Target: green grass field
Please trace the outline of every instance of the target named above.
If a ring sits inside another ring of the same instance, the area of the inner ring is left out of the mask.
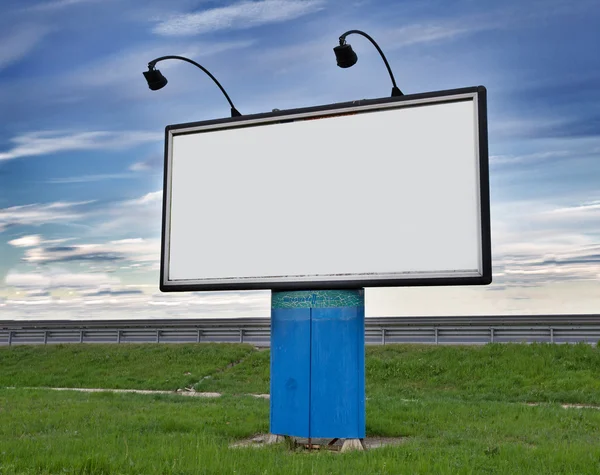
[[[408,345],[367,348],[367,436],[404,437],[402,445],[349,454],[292,452],[282,446],[230,450],[230,442],[269,430],[269,403],[244,394],[268,392],[269,353],[243,345],[160,345],[77,345],[0,348],[0,473],[163,473],[312,474],[421,473],[600,474],[600,410],[589,408],[562,408],[560,403],[600,404],[600,349],[586,345],[489,345],[481,347],[439,347]],[[80,387],[174,389],[193,385],[200,391],[220,391],[224,396],[216,399],[190,398],[172,395],[57,392],[33,387]],[[542,403],[533,407],[523,402]]]
[[[10,348],[0,348],[0,387],[12,386],[25,387],[54,387],[173,390],[196,384],[201,378],[225,369],[229,365],[253,354],[255,350],[251,345],[221,345],[217,344],[185,345],[148,344],[138,345],[112,345],[69,344],[65,345],[31,346],[17,346]]]

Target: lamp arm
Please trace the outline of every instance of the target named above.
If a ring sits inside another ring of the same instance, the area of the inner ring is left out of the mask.
[[[346,36],[355,33],[363,36],[369,40],[375,47],[380,54],[383,60],[388,71],[394,88],[398,89],[394,76],[387,60],[383,52],[379,46],[371,36],[364,32],[359,30],[349,30],[340,36],[339,39],[340,45],[344,45]]]
[[[155,65],[159,62],[168,59],[176,59],[184,61],[192,64],[199,68],[209,76],[215,83],[219,88],[231,106],[232,116],[238,116],[242,115],[237,111],[229,96],[225,90],[219,82],[208,70],[198,63],[190,59],[181,56],[173,55],[168,55],[157,58],[149,62],[148,65],[149,69],[154,69]]]

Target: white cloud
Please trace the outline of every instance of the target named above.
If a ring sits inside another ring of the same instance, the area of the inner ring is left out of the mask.
[[[526,163],[537,162],[559,158],[565,158],[573,155],[573,150],[551,150],[549,151],[537,152],[518,155],[496,155],[490,156],[490,165],[514,165]]]
[[[51,179],[46,181],[46,183],[53,184],[61,184],[84,183],[95,182],[99,181],[131,178],[133,175],[130,173],[116,173],[114,174],[104,174],[86,175],[67,177]]]
[[[109,243],[108,247],[113,248],[118,252],[124,255],[128,260],[138,262],[155,262],[159,260],[160,256],[160,239],[147,239],[137,238],[135,239],[128,239],[113,241]]]
[[[506,287],[496,283],[483,287],[464,286],[434,287],[378,288],[367,289],[365,296],[366,316],[382,317],[387,316],[414,316],[437,315],[441,316],[460,315],[531,315],[583,313],[596,313],[600,307],[600,283],[590,281],[564,281],[530,286],[521,285]]]
[[[84,214],[81,207],[94,201],[85,201],[83,202],[57,202],[46,204],[34,204],[18,206],[0,209],[0,233],[9,226],[24,225],[30,225],[37,226],[50,223],[61,223],[68,224],[83,218]]]
[[[30,7],[26,8],[26,10],[31,11],[38,11],[42,12],[51,11],[55,11],[63,9],[69,7],[83,4],[92,3],[98,3],[102,0],[55,0],[53,1],[49,1],[37,4]]]
[[[51,297],[51,293],[46,290],[42,289],[33,289],[31,290],[27,290],[25,295],[29,298],[36,297],[42,297],[46,298]]]
[[[29,289],[85,288],[95,288],[101,286],[110,286],[119,285],[121,280],[116,277],[103,273],[72,273],[58,270],[44,273],[36,272],[23,273],[9,272],[5,279],[6,286]]]
[[[175,307],[183,314],[192,314],[197,316],[212,317],[268,316],[270,312],[270,291],[222,291],[218,292],[198,292],[176,293],[154,293],[146,304],[157,307]]]
[[[121,132],[107,131],[72,132],[46,131],[37,131],[18,136],[11,139],[15,146],[7,151],[0,153],[0,160],[6,160],[30,156],[37,156],[65,152],[84,150],[113,149],[124,149],[148,142],[158,142],[164,139],[162,133],[139,131],[125,131]]]
[[[48,277],[44,275],[37,273],[15,273],[9,272],[5,279],[5,285],[10,286],[21,288],[33,288],[37,289],[46,287],[49,281]]]
[[[198,13],[194,13],[177,15],[159,23],[153,30],[157,34],[168,36],[184,36],[193,35],[220,30],[245,29],[271,23],[284,22],[321,10],[324,4],[323,0],[262,0],[258,1],[243,1],[224,7],[208,9]]]
[[[598,224],[600,220],[600,201],[594,201],[556,206],[546,202],[514,202],[496,206],[496,213],[492,213],[494,217],[494,228],[492,232],[494,276],[496,281],[511,286],[534,285],[538,286],[549,282],[597,280],[600,275],[600,250]]]
[[[34,50],[51,31],[49,28],[41,25],[21,25],[15,31],[0,37],[0,70],[24,58],[34,51]]]
[[[75,239],[73,238],[66,238],[46,240],[42,240],[42,237],[39,235],[26,235],[19,238],[8,241],[8,244],[17,247],[34,247],[39,246],[42,244],[48,245],[53,244],[58,244],[66,242]]]
[[[41,237],[38,235],[28,235],[7,242],[9,244],[16,247],[33,247],[38,246],[41,242]]]
[[[14,318],[21,319],[113,319],[132,318],[141,318],[145,319],[192,316],[197,318],[267,317],[270,312],[270,291],[199,292],[181,293],[150,293],[158,288],[158,282],[154,285],[122,285],[116,277],[103,273],[75,273],[57,269],[44,272],[10,272],[6,279],[7,297],[3,303],[3,316],[8,319]]]
[[[162,190],[158,190],[160,191],[150,192],[137,199],[130,200],[123,203],[126,205],[143,205],[150,204],[161,203],[162,197]]]
[[[51,223],[56,223],[81,226],[91,229],[92,224],[81,222],[85,219],[93,219],[93,229],[96,238],[113,240],[124,232],[128,233],[133,229],[139,232],[138,236],[155,235],[160,232],[162,196],[162,190],[147,193],[137,198],[114,203],[102,208],[96,207],[92,210],[87,208],[94,201],[76,202],[57,202],[41,204],[37,203],[0,209],[0,233],[11,226],[38,226]],[[37,237],[25,236],[11,241],[12,246],[32,248],[27,252],[27,259],[32,262],[38,260],[43,263],[51,260],[48,253],[51,245],[60,244],[73,238],[36,241]],[[64,250],[64,257],[87,256],[92,260],[95,251],[107,255],[111,252],[100,245],[84,248],[79,245],[70,248],[77,248],[77,252]],[[56,258],[61,254],[55,253]]]
[[[76,262],[98,262],[107,263],[121,261],[132,261],[138,263],[152,263],[158,261],[160,256],[160,245],[158,239],[144,239],[139,238],[135,239],[114,240],[105,243],[85,244],[76,244],[65,246],[43,246],[31,247],[25,251],[22,260],[30,264],[42,264]]]
[[[559,217],[565,219],[585,219],[600,218],[600,200],[594,201],[577,205],[557,208],[547,212],[545,216],[554,217]]]
[[[162,190],[148,193],[139,198],[128,200],[118,203],[105,211],[106,217],[103,222],[96,227],[94,231],[96,235],[113,235],[125,229],[136,229],[140,235],[156,235],[160,232],[162,201]]]
[[[467,24],[462,24],[454,22],[438,22],[440,23],[420,24],[413,24],[385,32],[381,35],[386,43],[386,50],[391,50],[413,45],[453,39],[457,37],[475,33],[476,32],[490,29],[496,26],[492,23],[486,22],[470,22]]]
[[[150,167],[146,162],[137,162],[133,164],[129,167],[130,172],[131,171],[137,172],[140,171],[145,171],[151,168]]]
[[[569,264],[546,262],[541,262],[538,264],[522,264],[517,262],[509,265],[503,263],[498,270],[494,271],[494,282],[506,285],[509,287],[539,287],[546,284],[557,283],[572,281],[583,282],[581,281],[597,282],[600,278],[600,264],[594,264],[585,263],[577,264]]]
[[[155,154],[141,161],[136,162],[129,166],[129,170],[133,172],[140,172],[152,170],[162,170],[164,163],[164,158],[162,154]]]
[[[121,297],[119,298],[135,296],[133,297],[144,295],[144,293],[141,289],[129,288],[123,288],[107,287],[101,286],[94,289],[87,289],[79,291],[79,294],[83,297]]]

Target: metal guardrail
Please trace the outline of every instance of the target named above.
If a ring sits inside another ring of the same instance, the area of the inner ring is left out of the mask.
[[[258,346],[270,346],[270,318],[262,318],[145,320],[97,321],[0,321],[0,345],[75,343],[192,343],[207,342],[246,343]],[[494,316],[414,317],[367,318],[365,324],[365,340],[367,344],[376,345],[399,343],[445,344],[484,344],[492,342],[526,342],[571,343],[580,342],[595,343],[600,341],[600,315],[582,315]]]

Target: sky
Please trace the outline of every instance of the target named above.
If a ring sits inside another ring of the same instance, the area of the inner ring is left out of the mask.
[[[229,116],[229,105],[211,79],[192,66],[180,61],[163,61],[158,66],[170,83],[157,93],[149,90],[142,75],[149,61],[161,55],[182,55],[197,61],[219,79],[242,114],[389,96],[392,84],[380,57],[367,40],[354,34],[347,38],[360,59],[352,69],[338,69],[332,49],[343,32],[359,28],[373,37],[384,51],[400,88],[405,94],[481,85],[488,89],[493,282],[490,286],[462,287],[380,288],[366,290],[366,316],[600,313],[600,54],[600,4],[595,0],[446,1],[438,0],[258,0],[254,1],[2,0],[0,20],[0,320],[269,316],[270,291],[162,293],[158,290],[164,126]]]

